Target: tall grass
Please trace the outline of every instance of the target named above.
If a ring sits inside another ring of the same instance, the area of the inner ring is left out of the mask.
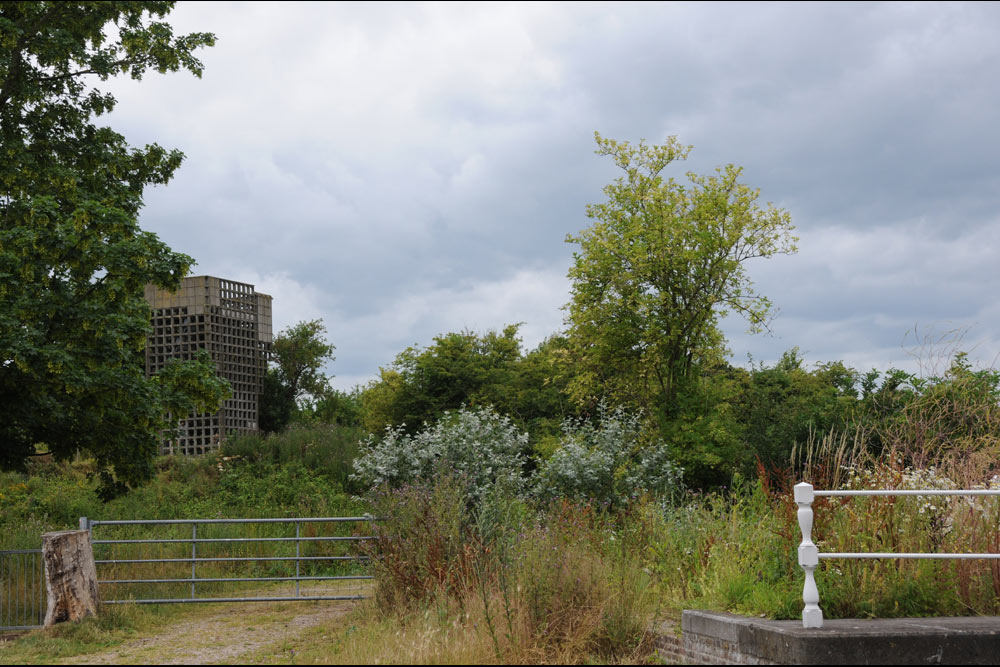
[[[800,615],[802,575],[794,555],[800,538],[791,486],[804,480],[821,489],[1000,489],[1000,410],[997,399],[999,376],[993,372],[972,372],[957,359],[945,380],[920,385],[906,397],[879,397],[851,429],[812,436],[793,455],[787,470],[760,471],[756,482],[736,482],[723,493],[692,497],[683,506],[652,514],[650,521],[662,534],[652,547],[668,605],[675,613],[687,606],[716,608],[776,618],[794,618]],[[915,497],[819,497],[815,503],[814,541],[824,552],[893,552],[1000,553],[1000,504],[995,497]],[[984,614],[1000,615],[1000,564],[993,560],[823,559],[816,573],[821,606],[828,617],[885,617]],[[878,400],[903,402],[885,411]]]
[[[445,477],[428,486],[412,486],[383,494],[376,503],[380,518],[377,542],[372,545],[376,579],[375,600],[385,615],[431,615],[479,645],[476,661],[511,663],[581,661],[586,655],[598,661],[648,654],[651,649],[645,630],[655,605],[650,578],[642,569],[634,552],[618,545],[614,525],[587,505],[560,502],[539,510],[497,492],[479,507],[468,509],[461,484]]]

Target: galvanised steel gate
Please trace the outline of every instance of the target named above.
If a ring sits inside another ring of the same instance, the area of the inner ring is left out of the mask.
[[[356,548],[372,536],[359,534],[359,526],[368,526],[373,517],[340,517],[256,519],[201,519],[104,521],[80,518],[80,528],[90,530],[100,584],[105,604],[123,604],[321,600],[354,600],[366,597],[360,585],[355,590],[343,590],[344,585],[372,580],[369,559]],[[0,551],[0,631],[41,628],[46,610],[46,589],[41,549]],[[294,583],[294,594],[246,595],[247,585],[258,586],[274,582]],[[251,525],[258,529],[255,536],[218,535],[218,527],[232,528]],[[157,595],[158,588],[184,586],[186,596]],[[242,593],[238,595],[199,595],[213,588]],[[340,534],[316,534],[323,525],[341,527]],[[303,585],[338,585],[335,589],[303,590]],[[175,533],[170,536],[149,536],[158,529]],[[120,535],[101,535],[116,526]],[[264,567],[264,576],[245,576]],[[176,534],[189,528],[191,537]],[[151,576],[148,568],[153,568],[161,576]],[[215,569],[214,576],[205,574],[205,569]],[[184,576],[178,576],[179,568],[184,568]],[[209,534],[214,526],[217,534]]]
[[[367,596],[359,585],[348,591],[345,585],[372,579],[369,559],[356,548],[373,536],[359,533],[359,526],[367,527],[373,517],[351,517],[224,519],[126,520],[109,521],[80,518],[80,528],[90,530],[103,604],[141,604],[363,599]],[[294,583],[294,593],[262,594],[246,594],[247,585],[260,586],[272,582]],[[163,588],[176,588],[185,587],[185,595],[163,595]],[[321,581],[327,588],[303,590],[303,582],[313,586]],[[329,531],[349,534],[317,534],[323,526]],[[105,535],[111,526],[118,535]],[[242,534],[233,537],[234,529],[242,529]],[[190,527],[190,536],[179,536]],[[149,536],[157,530],[162,532],[157,536]]]
[[[0,631],[11,630],[25,630],[41,627],[46,610],[46,590],[41,548],[32,550],[8,550],[0,551]]]

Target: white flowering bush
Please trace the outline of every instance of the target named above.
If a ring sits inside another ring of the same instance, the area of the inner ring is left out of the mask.
[[[517,430],[508,417],[499,415],[490,408],[463,408],[457,411],[445,413],[437,423],[409,436],[402,428],[388,428],[382,438],[369,437],[362,445],[362,454],[354,462],[355,473],[351,477],[369,487],[396,488],[408,484],[429,482],[443,472],[460,479],[466,484],[468,499],[478,503],[494,485],[499,485],[513,495],[523,495],[526,488],[523,472],[528,435]]]
[[[681,489],[682,469],[670,460],[666,444],[661,440],[644,446],[640,440],[641,427],[639,416],[626,413],[620,408],[609,413],[602,405],[598,424],[585,421],[567,420],[563,423],[563,433],[560,444],[551,457],[538,468],[535,483],[536,493],[543,498],[566,497],[620,504],[646,493],[661,497],[667,496]]]

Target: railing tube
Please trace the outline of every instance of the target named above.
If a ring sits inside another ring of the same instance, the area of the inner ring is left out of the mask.
[[[191,599],[196,598],[196,585],[194,581],[196,578],[197,550],[196,552],[197,542],[197,524],[192,524],[192,559],[191,570],[192,574],[191,591]]]
[[[812,542],[813,513],[812,504],[815,498],[813,486],[807,483],[801,483],[794,486],[794,499],[798,507],[797,515],[802,537],[802,541],[798,549],[798,561],[805,574],[805,580],[803,592],[804,607],[802,614],[803,628],[821,628],[823,624],[823,615],[819,605],[819,595],[814,573],[819,561],[818,547]]]

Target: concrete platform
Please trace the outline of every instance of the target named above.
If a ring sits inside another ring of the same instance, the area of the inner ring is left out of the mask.
[[[694,663],[703,659],[722,664],[791,664],[814,665],[847,664],[1000,664],[1000,617],[963,617],[851,620],[827,620],[822,629],[804,629],[799,621],[774,621],[717,612],[688,610],[683,612],[681,641],[683,646],[679,660]]]

